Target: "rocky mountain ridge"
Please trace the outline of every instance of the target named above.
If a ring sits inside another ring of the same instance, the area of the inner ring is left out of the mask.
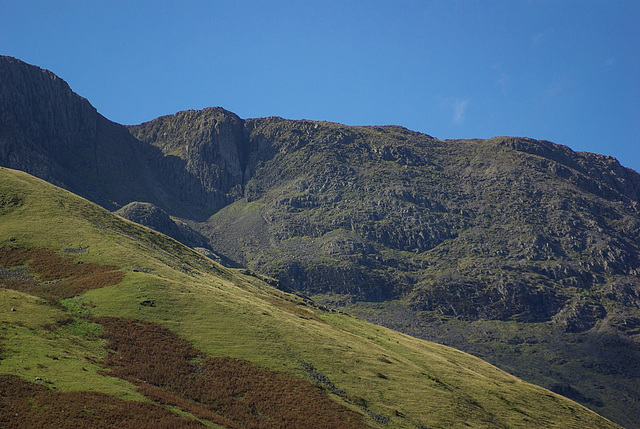
[[[566,146],[525,138],[501,137],[485,140],[441,140],[397,126],[357,127],[317,121],[292,121],[275,117],[244,120],[221,108],[185,111],[128,128],[108,121],[52,73],[0,56],[0,165],[18,168],[62,186],[128,218],[146,224],[196,247],[207,247],[222,258],[278,280],[281,286],[313,296],[316,301],[334,306],[416,336],[438,341],[470,351],[531,381],[557,389],[628,427],[640,427],[640,414],[627,411],[640,408],[640,336],[640,175],[608,156],[573,151]]]

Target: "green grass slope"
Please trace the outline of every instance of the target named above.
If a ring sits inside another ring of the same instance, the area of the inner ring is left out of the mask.
[[[433,428],[438,427],[590,427],[613,428],[617,426],[575,402],[514,377],[474,357],[454,349],[410,337],[343,314],[322,311],[304,298],[279,291],[246,271],[224,268],[172,239],[118,217],[81,198],[22,172],[0,168],[0,317],[0,374],[3,392],[0,402],[0,423],[4,428],[38,423],[46,409],[75,416],[64,424],[74,428],[82,424],[82,409],[56,409],[49,395],[66,398],[74,392],[93,392],[71,398],[88,401],[84,407],[87,421],[94,422],[96,407],[129,410],[142,401],[154,417],[170,410],[176,421],[161,427],[300,427],[299,419],[307,416],[305,427],[325,427],[323,411],[328,419],[340,416],[345,427]],[[120,423],[104,420],[93,427],[134,427],[133,418],[123,413]],[[223,398],[221,392],[203,391],[212,379],[234,394]],[[317,411],[310,411],[297,397],[319,395]],[[247,420],[237,414],[244,406],[255,418]],[[266,398],[266,392],[277,392],[285,386],[298,394],[284,391]],[[295,416],[273,414],[292,407]]]

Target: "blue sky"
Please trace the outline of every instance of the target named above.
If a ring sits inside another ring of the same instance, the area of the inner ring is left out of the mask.
[[[624,165],[640,171],[640,1],[602,0],[413,1],[409,0],[367,1],[267,1],[194,1],[60,1],[0,0],[0,54],[13,56],[57,73],[110,120],[126,124],[135,124],[181,110],[220,105],[244,118],[268,116],[333,121],[348,124],[397,124],[441,138],[486,138],[498,135],[528,136],[564,144],[572,148],[615,156]]]

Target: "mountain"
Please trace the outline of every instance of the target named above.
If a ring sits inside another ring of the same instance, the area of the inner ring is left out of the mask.
[[[55,75],[11,58],[0,57],[0,165],[24,170],[193,246],[215,253],[227,266],[243,266],[270,279],[283,290],[303,292],[316,302],[410,334],[463,349],[521,377],[569,397],[628,427],[640,427],[640,349],[639,214],[640,176],[610,157],[580,152],[546,141],[509,137],[480,140],[441,140],[397,126],[355,127],[316,121],[292,121],[279,118],[243,119],[219,107],[178,113],[128,128],[106,120]]]
[[[62,186],[111,210],[118,209],[131,202],[142,200],[186,217],[218,209],[232,201],[235,193],[228,196],[220,190],[225,181],[212,177],[215,173],[195,175],[181,159],[175,156],[166,156],[156,147],[144,144],[135,139],[124,126],[112,122],[100,115],[89,102],[72,92],[67,83],[48,71],[32,66],[10,57],[0,56],[0,138],[2,142],[0,155],[3,165],[27,171],[53,183]]]
[[[477,355],[531,381],[569,396],[631,428],[640,425],[640,401],[640,314],[638,189],[640,176],[610,157],[577,152],[549,142],[503,137],[486,140],[443,141],[398,127],[348,127],[337,124],[269,118],[244,121],[249,151],[245,174],[244,197],[214,213],[208,221],[192,224],[219,253],[255,271],[277,278],[283,287],[302,291],[319,302],[412,335],[447,344]],[[184,115],[206,117],[210,112],[186,112],[130,128],[134,137],[165,150],[178,146],[168,129],[190,129]]]
[[[172,239],[114,215],[85,200],[23,172],[0,168],[0,304],[1,353],[0,366],[0,422],[3,427],[218,427],[329,427],[333,428],[418,427],[590,427],[613,428],[617,426],[571,400],[522,381],[474,357],[448,347],[423,341],[341,314],[316,308],[309,300],[275,289],[244,270],[225,268]]]

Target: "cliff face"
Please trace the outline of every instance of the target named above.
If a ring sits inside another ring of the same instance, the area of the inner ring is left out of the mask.
[[[533,382],[554,388],[631,427],[640,427],[640,404],[640,280],[640,176],[608,156],[574,152],[566,146],[524,138],[501,137],[485,140],[441,140],[400,127],[350,127],[332,123],[265,118],[244,120],[221,108],[182,112],[127,128],[105,119],[54,74],[6,57],[0,57],[0,165],[18,168],[65,187],[112,210],[138,201],[119,212],[124,216],[165,232],[191,245],[210,248],[222,258],[276,278],[282,286],[313,295],[316,300],[417,336],[446,343],[479,355]]]
[[[0,162],[5,166],[23,170],[71,190],[112,210],[134,201],[144,201],[156,204],[171,213],[187,217],[210,213],[230,201],[225,195],[230,192],[234,196],[233,187],[240,184],[242,180],[238,173],[216,179],[214,174],[232,164],[222,164],[220,168],[207,163],[207,156],[218,156],[207,152],[190,154],[187,160],[162,151],[163,148],[144,143],[132,136],[128,129],[101,116],[89,102],[72,92],[67,83],[50,72],[9,57],[0,56]]]
[[[5,166],[20,169],[72,190],[109,208],[114,208],[126,201],[134,194],[144,192],[149,193],[148,183],[140,173],[141,157],[140,147],[123,127],[102,117],[89,102],[72,92],[68,85],[54,74],[9,57],[0,57],[0,158]]]
[[[98,114],[89,102],[73,93],[65,82],[52,73],[26,64],[11,57],[0,57],[0,137],[3,143],[0,147],[0,155],[5,165],[14,168],[23,169],[50,181],[60,180],[70,168],[74,170],[78,168],[76,155],[91,142],[95,142]],[[96,168],[95,157],[87,157],[88,165],[83,166],[88,171]],[[54,157],[55,163],[50,162]]]
[[[211,108],[201,111],[187,111],[164,117],[136,126],[129,127],[131,134],[141,141],[161,151],[162,156],[153,158],[152,165],[154,170],[164,172],[160,178],[164,187],[179,192],[182,201],[192,207],[198,207],[209,213],[216,211],[241,197],[243,188],[246,163],[244,141],[244,121],[232,113],[220,108]]]

